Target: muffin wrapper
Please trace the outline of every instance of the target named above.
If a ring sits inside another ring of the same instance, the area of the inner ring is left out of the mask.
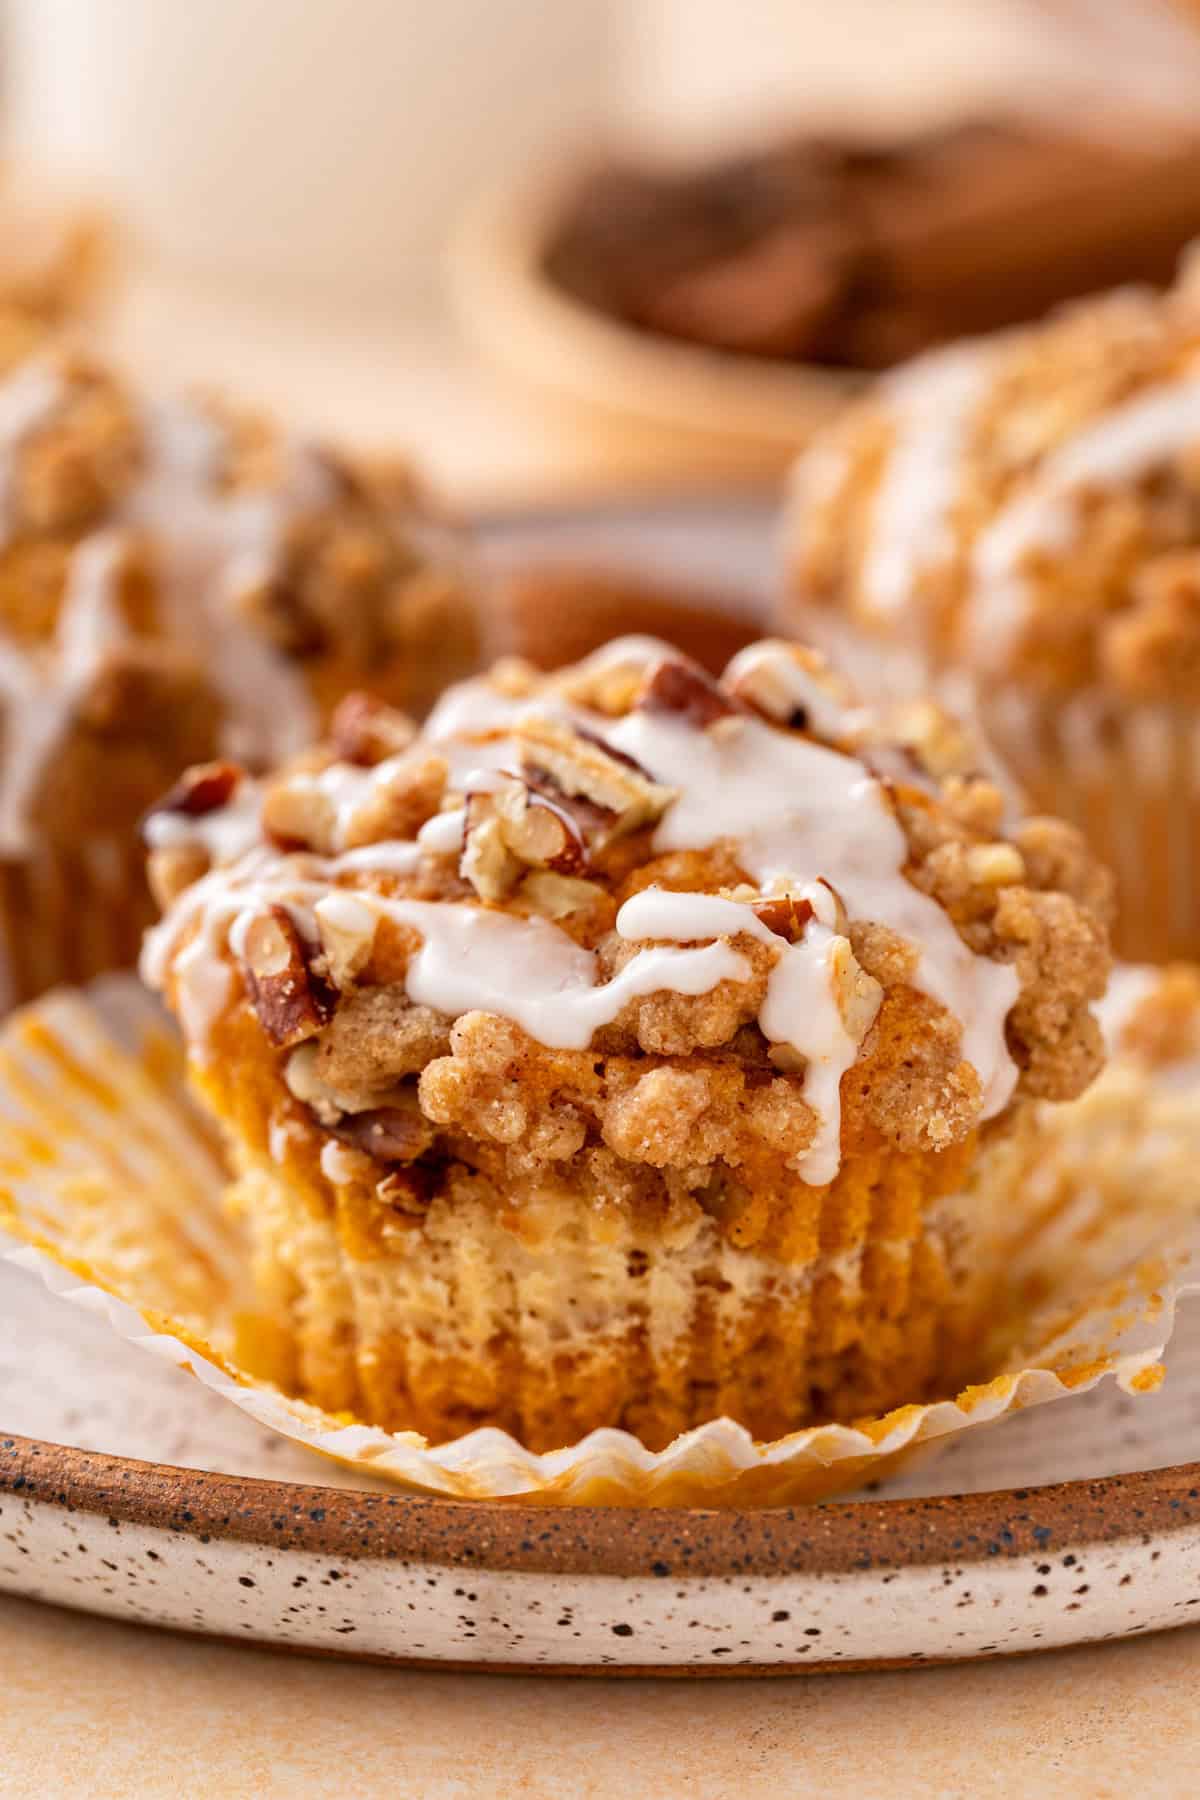
[[[978,696],[974,712],[990,745],[1036,808],[1076,823],[1117,880],[1117,921],[1114,936],[1118,953],[1134,961],[1200,958],[1200,723],[1194,713],[1162,705],[1121,709],[1118,713],[1088,694],[1059,705],[1001,686]]]
[[[1024,1298],[1016,1330],[980,1355],[985,1379],[946,1401],[896,1408],[882,1418],[809,1428],[763,1444],[728,1419],[713,1420],[654,1453],[625,1431],[602,1430],[555,1451],[533,1455],[502,1431],[487,1428],[435,1447],[414,1432],[389,1433],[288,1397],[269,1378],[270,1321],[257,1316],[245,1282],[246,1246],[221,1205],[225,1176],[213,1139],[185,1096],[181,1053],[169,1024],[131,977],[110,977],[87,991],[53,993],[10,1019],[0,1033],[0,1226],[20,1244],[7,1254],[38,1273],[52,1293],[104,1316],[119,1335],[193,1374],[260,1423],[329,1457],[420,1490],[471,1499],[516,1497],[553,1504],[782,1504],[815,1499],[878,1477],[925,1446],[1029,1407],[1063,1399],[1111,1376],[1132,1394],[1157,1387],[1178,1297],[1200,1280],[1198,1073],[1155,1082],[1119,1064],[1076,1106],[1058,1110],[1063,1123],[1044,1174],[1054,1201],[1011,1279]]]
[[[136,962],[141,935],[154,916],[145,877],[145,852],[132,836],[114,834],[87,839],[69,851],[41,842],[20,858],[0,858],[0,1012],[4,1012],[62,982],[85,982],[113,968],[129,968]]]

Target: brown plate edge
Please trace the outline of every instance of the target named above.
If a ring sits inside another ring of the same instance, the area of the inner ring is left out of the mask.
[[[0,1495],[105,1516],[153,1529],[355,1559],[377,1559],[510,1571],[667,1578],[847,1573],[1023,1557],[1200,1528],[1200,1463],[1037,1487],[909,1500],[866,1500],[742,1511],[692,1508],[549,1508],[510,1501],[472,1502],[404,1492],[370,1492],[184,1469],[14,1436],[0,1434]]]

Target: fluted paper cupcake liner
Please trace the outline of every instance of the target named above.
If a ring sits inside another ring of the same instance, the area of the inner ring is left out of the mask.
[[[54,993],[12,1018],[0,1033],[0,1227],[19,1242],[11,1257],[39,1273],[52,1293],[104,1316],[119,1335],[189,1372],[262,1424],[329,1457],[425,1491],[473,1499],[514,1497],[560,1504],[779,1504],[815,1499],[881,1475],[921,1447],[1113,1379],[1132,1394],[1158,1386],[1177,1301],[1196,1279],[1200,1076],[1155,1080],[1119,1063],[1083,1101],[1059,1110],[1036,1209],[1042,1224],[1011,1271],[1013,1309],[995,1343],[980,1348],[979,1380],[950,1399],[900,1407],[879,1418],[813,1427],[764,1444],[727,1418],[701,1425],[655,1453],[625,1431],[601,1430],[551,1452],[532,1454],[501,1430],[483,1429],[435,1446],[414,1432],[388,1432],[291,1397],[272,1382],[273,1328],[245,1284],[246,1247],[222,1206],[225,1176],[209,1133],[185,1097],[179,1048],[161,1013],[130,978],[112,978],[85,992]]]
[[[155,915],[145,877],[145,853],[133,835],[109,834],[86,839],[70,850],[41,842],[23,856],[0,858],[0,1014],[62,982],[85,982],[114,968],[129,968],[136,962],[141,936]]]

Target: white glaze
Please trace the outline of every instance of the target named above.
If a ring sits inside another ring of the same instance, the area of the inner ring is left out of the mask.
[[[988,379],[993,358],[978,345],[967,343],[917,359],[883,384],[883,394],[895,434],[875,497],[868,550],[862,569],[863,591],[873,611],[895,619],[910,602],[919,570],[945,556],[950,548],[948,521],[959,477],[963,447]]]
[[[302,673],[241,619],[233,600],[246,581],[270,577],[293,516],[330,498],[329,478],[316,454],[290,442],[283,447],[283,477],[273,490],[227,496],[215,481],[225,439],[220,425],[194,407],[178,404],[149,409],[142,422],[145,452],[143,470],[99,533],[84,539],[73,553],[60,622],[53,645],[27,650],[10,639],[0,642],[0,692],[5,708],[5,754],[0,789],[0,855],[22,855],[31,847],[30,802],[105,651],[126,634],[117,605],[118,545],[124,531],[148,534],[160,579],[166,627],[173,642],[194,652],[209,671],[223,706],[222,753],[263,766],[281,761],[311,741],[317,720]],[[71,390],[52,364],[34,360],[0,384],[0,543],[12,533],[11,496],[16,458],[32,433],[49,423]]]
[[[804,1180],[832,1180],[840,1155],[840,1082],[874,1019],[880,992],[853,960],[842,917],[885,923],[914,948],[913,984],[962,1022],[962,1054],[980,1074],[983,1118],[1003,1110],[1018,1076],[1005,1045],[1005,1020],[1020,988],[1014,968],[973,954],[941,907],[903,873],[909,847],[881,786],[856,758],[748,715],[723,721],[721,731],[703,731],[674,714],[638,709],[615,720],[589,713],[579,719],[676,794],[653,835],[656,852],[701,849],[726,839],[762,895],[785,893],[808,899],[815,914],[794,945],[770,931],[747,905],[717,896],[647,890],[627,902],[616,919],[619,936],[644,945],[612,978],[602,981],[598,959],[551,922],[465,902],[438,902],[329,888],[337,874],[354,867],[409,871],[461,834],[461,812],[437,815],[417,843],[383,843],[325,860],[259,851],[195,885],[147,940],[142,972],[158,988],[173,965],[180,1012],[197,1051],[233,991],[224,952],[266,906],[284,904],[310,940],[325,925],[352,939],[369,939],[381,918],[412,928],[421,939],[405,977],[409,997],[453,1018],[477,1009],[510,1018],[539,1043],[580,1050],[633,999],[662,991],[700,996],[724,981],[748,982],[753,966],[729,941],[746,933],[774,952],[758,1023],[770,1042],[789,1045],[805,1060],[804,1093],[817,1116],[817,1136],[796,1162]],[[442,715],[472,731],[492,729],[498,700],[503,728],[514,716],[505,698],[474,682],[454,691]],[[337,810],[359,804],[366,786],[381,774],[340,765],[310,778]],[[646,662],[661,650],[643,646]],[[521,711],[546,711],[526,700]],[[803,681],[803,704],[814,698]]]
[[[972,649],[986,663],[1005,656],[1024,620],[1031,597],[1024,566],[1030,555],[1068,550],[1079,527],[1078,497],[1089,488],[1111,488],[1139,478],[1170,458],[1200,443],[1200,377],[1196,375],[1150,389],[1082,427],[1054,451],[978,537],[972,561],[969,628]]]
[[[262,784],[243,775],[227,805],[197,816],[180,812],[160,811],[151,813],[143,823],[143,838],[149,849],[197,848],[203,851],[213,866],[235,861],[251,849],[260,838]]]
[[[737,844],[740,863],[765,891],[796,888],[824,877],[838,892],[851,918],[886,923],[919,952],[912,983],[962,1021],[964,1056],[978,1070],[984,1089],[984,1118],[993,1116],[1008,1103],[1018,1075],[1005,1046],[1004,1024],[1020,986],[1013,968],[976,955],[964,943],[945,911],[903,875],[908,845],[879,785],[856,759],[747,717],[730,734],[699,733],[667,715],[635,710],[607,731],[610,740],[678,794],[655,833],[655,850],[699,849],[725,838]]]
[[[3,701],[5,725],[4,757],[0,760],[0,855],[18,855],[26,848],[29,809],[49,760],[79,701],[111,650],[127,633],[115,601],[112,583],[122,555],[121,533],[108,530],[85,541],[72,555],[54,643],[46,648],[27,652],[0,638],[0,697]]]
[[[837,1004],[835,979],[830,959],[837,937],[819,912],[797,943],[791,944],[764,925],[748,905],[709,895],[669,891],[651,886],[624,903],[615,923],[619,934],[632,939],[666,939],[682,942],[746,933],[771,947],[776,954],[757,1022],[770,1042],[789,1044],[805,1058],[804,1095],[818,1119],[815,1140],[795,1165],[804,1180],[815,1184],[832,1180],[840,1161],[840,1080],[854,1061],[865,1029],[855,1037],[848,1029]],[[828,889],[817,883],[796,893],[826,915],[833,901]]]

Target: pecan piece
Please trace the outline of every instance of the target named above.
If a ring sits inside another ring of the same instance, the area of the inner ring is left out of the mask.
[[[309,966],[309,953],[287,909],[274,904],[252,918],[243,932],[238,950],[250,1001],[269,1039],[278,1047],[290,1047],[313,1035],[325,1025],[333,1012],[334,995]]]
[[[752,902],[751,911],[769,930],[792,943],[797,943],[815,914],[813,906],[808,899],[786,894]]]
[[[332,1130],[339,1139],[379,1161],[405,1163],[412,1162],[430,1147],[433,1136],[432,1127],[416,1107],[384,1106],[343,1117]]]
[[[739,652],[727,666],[723,682],[739,701],[772,723],[834,739],[854,734],[853,695],[847,683],[814,651],[804,646],[766,639]]]
[[[605,842],[656,821],[674,798],[672,789],[659,785],[621,753],[600,741],[553,720],[534,718],[521,721],[512,734],[519,744],[522,778],[535,783],[543,794],[553,782],[560,805],[582,799],[612,817],[605,829]]]
[[[650,671],[637,702],[638,707],[652,712],[672,714],[701,729],[706,729],[721,720],[738,716],[743,709],[700,666],[680,660],[664,659]]]
[[[500,783],[483,791],[473,791],[466,796],[464,849],[459,870],[484,900],[503,900],[516,884],[525,868],[543,868],[568,876],[587,866],[588,848],[583,831],[574,814],[574,804],[548,781],[535,788],[524,775],[506,773]]]
[[[147,818],[163,812],[191,817],[200,817],[225,807],[232,799],[245,774],[240,765],[227,761],[214,761],[193,767],[185,772],[180,778],[148,811]]]
[[[405,715],[369,694],[354,692],[344,697],[335,709],[330,722],[330,737],[337,758],[370,768],[408,749],[416,736],[416,727]]]

